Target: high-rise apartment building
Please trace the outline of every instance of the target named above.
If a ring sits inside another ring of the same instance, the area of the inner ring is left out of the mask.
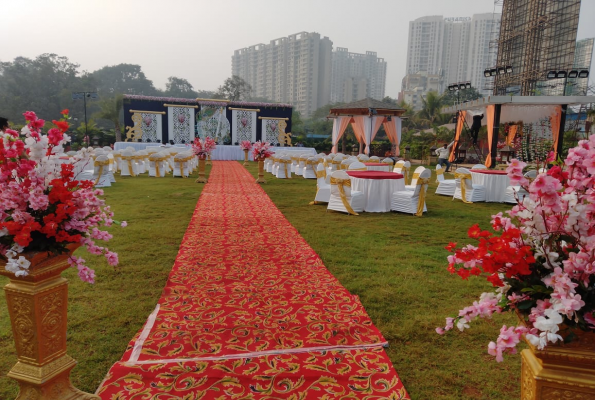
[[[443,92],[448,84],[466,81],[471,81],[472,86],[483,94],[490,94],[486,87],[486,79],[483,74],[484,69],[495,65],[498,50],[489,44],[499,37],[500,14],[484,13],[486,14],[476,14],[471,17],[443,18],[442,16],[428,16],[419,18],[409,23],[409,32],[407,58],[407,74],[431,76],[440,76],[439,94]],[[403,84],[401,98],[407,97],[406,92],[424,93],[435,88],[435,79],[433,77],[431,88],[405,86],[413,82],[424,82],[428,80],[410,79],[403,79]]]
[[[573,68],[577,70],[588,70],[590,77],[591,64],[595,42],[595,38],[586,38],[588,39],[577,40],[576,45]],[[574,80],[574,84],[568,95],[580,95],[585,96],[587,93],[589,79],[579,78]],[[568,80],[572,82],[572,79]]]
[[[241,77],[253,87],[253,96],[265,98],[271,101],[289,103],[305,117],[309,116],[318,108],[330,102],[332,42],[328,37],[322,37],[317,33],[302,32],[273,40],[268,44],[258,44],[235,51],[232,57],[232,74]]]
[[[364,54],[352,53],[346,48],[339,47],[332,52],[332,58],[331,103],[343,102],[346,103],[363,99],[369,97],[379,100],[383,99],[385,94],[387,62],[382,58],[378,58],[376,52],[368,51]]]

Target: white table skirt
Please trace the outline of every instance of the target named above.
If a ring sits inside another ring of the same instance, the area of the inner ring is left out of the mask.
[[[370,171],[375,171],[392,172],[393,167],[392,166],[392,165],[387,164],[384,166],[366,166],[367,170]]]
[[[235,160],[244,161],[244,152],[239,146],[231,145],[217,145],[211,156],[211,160]],[[116,142],[114,146],[114,150],[122,150],[128,147],[134,147],[136,151],[145,149],[149,147],[156,147],[161,146],[161,144],[155,143],[131,142]],[[315,148],[295,147],[272,147],[273,152],[282,152],[291,153],[295,152],[300,154],[305,153],[312,155],[317,155]],[[182,148],[190,147],[190,145],[177,144],[173,146]],[[249,160],[253,161],[252,153],[250,150],[249,155]],[[163,148],[170,148],[172,146],[168,145]]]
[[[506,189],[510,184],[510,178],[506,175],[478,173],[471,171],[472,179],[473,184],[483,185],[485,187],[486,197],[486,202],[504,202],[506,195]]]
[[[392,194],[397,191],[405,190],[405,183],[403,178],[399,179],[367,179],[351,177],[352,190],[363,192],[365,200],[364,212],[390,212],[391,206]]]

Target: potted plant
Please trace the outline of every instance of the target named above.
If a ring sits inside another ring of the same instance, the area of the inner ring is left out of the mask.
[[[253,158],[258,161],[258,167],[259,167],[257,183],[266,183],[266,180],[264,178],[264,160],[272,156],[274,152],[270,150],[270,143],[266,142],[257,141],[252,148]]]
[[[9,129],[0,134],[0,273],[11,280],[5,289],[18,361],[7,375],[18,381],[21,391],[35,398],[99,398],[76,390],[69,382],[70,371],[77,363],[66,353],[67,281],[59,274],[70,266],[77,269],[81,280],[94,283],[95,273],[85,265],[85,260],[72,254],[76,248],[83,244],[91,254],[104,255],[110,265],[118,265],[117,254],[97,245],[94,240],[109,240],[112,236],[98,227],[114,224],[112,212],[100,197],[104,192],[93,188],[93,181],[77,181],[72,164],[61,164],[59,160],[64,146],[70,139],[66,133],[68,129],[68,110],[62,110],[63,118],[53,122],[54,126],[43,136],[40,130],[46,123],[30,111],[23,113],[28,124],[23,129],[24,139],[15,131]]]
[[[485,278],[495,287],[494,291],[482,294],[479,300],[460,311],[456,317],[447,318],[445,327],[436,329],[441,334],[456,327],[463,332],[476,317],[490,318],[494,314],[510,311],[518,315],[520,322],[516,327],[503,326],[496,341],[488,344],[488,352],[501,362],[505,353],[515,353],[517,345],[523,336],[531,348],[523,351],[522,387],[523,399],[556,398],[552,391],[564,392],[567,398],[592,398],[595,394],[595,258],[595,134],[587,140],[580,141],[578,146],[570,150],[564,162],[554,160],[554,155],[551,151],[546,162],[554,165],[546,172],[540,174],[532,181],[523,176],[524,162],[514,159],[508,165],[507,171],[512,185],[519,185],[529,193],[505,215],[501,213],[491,216],[492,231],[483,230],[476,224],[469,229],[468,236],[476,240],[478,245],[469,245],[459,248],[456,243],[450,243],[446,248],[455,254],[448,256],[450,272],[458,274],[464,279],[474,276]]]
[[[246,140],[242,141],[241,140],[240,146],[244,153],[245,158],[244,159],[244,164],[242,165],[247,166],[248,164],[248,154],[249,150],[252,148],[252,144],[250,141]]]
[[[207,158],[216,147],[216,143],[211,137],[207,137],[204,139],[196,138],[193,143],[192,146],[194,154],[198,156],[199,160],[199,175],[195,182],[200,183],[207,183],[207,180],[205,176],[205,161]]]

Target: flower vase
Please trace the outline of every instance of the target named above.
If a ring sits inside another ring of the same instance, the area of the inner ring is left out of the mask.
[[[258,179],[255,181],[258,183],[266,183],[266,181],[264,178],[264,162],[265,158],[263,157],[261,157],[257,159],[258,163]]]
[[[564,344],[554,344],[550,343],[542,350],[538,350],[529,343],[529,349],[522,350],[521,387],[521,400],[595,399],[595,333],[578,331],[575,338],[571,342]]]
[[[199,168],[198,177],[195,182],[198,183],[207,183],[207,179],[205,176],[205,165],[206,155],[199,155]]]
[[[4,287],[18,361],[6,375],[18,382],[20,390],[16,400],[33,399],[100,399],[100,397],[77,390],[70,382],[69,373],[76,364],[75,360],[66,354],[68,282],[60,273],[69,267],[68,258],[79,245],[69,245],[69,253],[57,255],[45,252],[33,252],[20,254],[31,262],[27,276],[18,277],[5,269],[6,261],[0,261],[0,274],[9,277],[10,282]]]
[[[207,154],[206,165],[212,165],[211,158],[211,154],[209,154],[211,153]]]
[[[243,166],[248,166],[248,156],[249,150],[247,149],[242,150],[244,151],[244,161]]]

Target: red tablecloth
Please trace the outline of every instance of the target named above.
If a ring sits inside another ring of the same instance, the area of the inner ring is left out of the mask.
[[[377,171],[346,171],[350,177],[366,179],[403,179],[403,175],[397,173]]]
[[[365,163],[364,164],[364,165],[369,166],[388,166],[392,164],[382,163],[371,163],[367,162]]]
[[[476,170],[472,169],[471,172],[478,173],[486,174],[501,175],[507,175],[507,172],[502,170],[484,170],[478,169]]]

